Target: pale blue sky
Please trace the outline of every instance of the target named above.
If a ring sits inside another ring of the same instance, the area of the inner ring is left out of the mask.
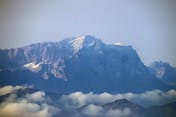
[[[77,36],[89,34],[97,37],[102,39],[104,42],[109,43],[121,42],[127,45],[132,45],[136,49],[140,56],[143,62],[147,65],[153,61],[158,60],[168,61],[174,65],[176,65],[176,54],[175,50],[176,38],[176,4],[175,0],[27,0],[0,0],[0,48],[5,48],[20,47],[29,44],[37,42],[50,41],[57,41],[67,37]]]

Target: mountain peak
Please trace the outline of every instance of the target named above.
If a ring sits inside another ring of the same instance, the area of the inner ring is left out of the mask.
[[[77,42],[81,42],[79,41],[84,42],[88,42],[101,41],[101,40],[91,35],[82,35],[84,36],[79,36],[74,38],[73,37],[71,41]]]
[[[150,67],[158,67],[156,68],[161,67],[172,67],[169,63],[161,61],[155,61],[151,63]]]
[[[103,104],[103,108],[105,108],[107,110],[114,109],[112,110],[118,109],[122,110],[126,108],[128,108],[132,110],[133,112],[137,112],[143,109],[143,107],[141,107],[141,106],[131,102],[126,99],[121,99],[117,100],[113,101],[115,102],[108,103],[104,105]]]
[[[83,46],[83,41],[84,43],[85,36],[82,36],[75,38],[70,41],[70,45],[71,44],[73,48],[75,53],[79,51]]]
[[[72,38],[69,42],[73,48],[74,49],[74,53],[76,53],[81,49],[84,47],[90,47],[94,45],[97,45],[103,42],[101,40],[96,38],[96,37],[89,35],[84,35],[86,36],[81,36],[74,38]]]

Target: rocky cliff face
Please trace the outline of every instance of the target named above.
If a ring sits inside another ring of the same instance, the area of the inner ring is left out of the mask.
[[[156,62],[158,61],[154,62],[149,66],[149,68],[152,74],[156,76],[156,78],[160,79],[161,81],[173,86],[176,87],[176,68],[175,68],[169,64],[165,62],[159,61],[161,62]]]
[[[142,62],[139,57],[136,51],[130,46],[125,46],[114,44],[104,44],[101,40],[89,35],[80,37],[66,39],[59,42],[42,43],[34,44],[20,48],[12,49],[0,50],[0,72],[2,84],[1,85],[15,81],[12,83],[19,83],[32,84],[40,89],[47,88],[48,90],[61,89],[67,90],[69,92],[79,90],[86,92],[92,91],[97,92],[102,92],[106,91],[111,93],[120,92],[133,91],[138,92],[156,88],[163,89],[168,89],[168,86],[167,86],[154,76]],[[11,77],[16,77],[16,81],[14,78]],[[52,84],[54,86],[49,86]],[[35,79],[33,78],[38,77]]]

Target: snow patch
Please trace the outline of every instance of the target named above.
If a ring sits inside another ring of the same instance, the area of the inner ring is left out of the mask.
[[[46,80],[50,79],[49,78],[49,76],[47,72],[46,72],[41,76]]]
[[[123,46],[123,44],[119,42],[115,43],[114,44],[114,45]]]
[[[165,72],[165,68],[164,67],[160,67],[160,68],[156,70],[156,77],[158,78],[162,78],[164,76]]]
[[[89,47],[93,46],[95,42],[93,40],[89,45]]]
[[[77,38],[72,40],[71,43],[73,47],[74,51],[74,53],[78,52],[83,46],[83,41],[84,43],[85,36],[81,36]]]
[[[41,70],[41,66],[40,65],[41,63],[36,64],[32,62],[27,64],[26,64],[23,66],[33,72],[37,72]]]

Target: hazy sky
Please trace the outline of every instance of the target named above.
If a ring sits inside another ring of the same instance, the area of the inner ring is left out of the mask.
[[[140,56],[143,62],[148,65],[151,62],[155,60],[160,60],[167,61],[171,63],[176,66],[176,46],[175,48],[176,40],[176,0],[0,0],[0,48],[5,48],[20,47],[29,44],[37,42],[50,41],[57,41],[67,37],[77,36],[89,34],[97,37],[102,39],[104,42],[109,43],[121,42],[127,45],[132,45],[136,49]]]

